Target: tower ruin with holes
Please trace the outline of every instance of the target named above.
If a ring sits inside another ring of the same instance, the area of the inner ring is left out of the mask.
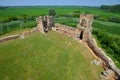
[[[53,29],[51,28],[54,27],[54,17],[52,16],[45,16],[41,17],[42,16],[36,18],[37,25],[36,30],[43,33],[47,32]]]
[[[93,15],[89,14],[81,14],[80,16],[80,20],[78,25],[77,26],[76,32],[77,38],[78,38],[83,41],[86,41],[91,37],[92,29]]]

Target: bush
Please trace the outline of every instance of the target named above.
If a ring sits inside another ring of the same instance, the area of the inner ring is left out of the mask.
[[[120,23],[120,17],[110,17],[109,20],[111,22],[113,22]]]
[[[104,16],[100,16],[96,19],[98,20],[103,21],[109,21],[108,17]]]
[[[94,18],[95,19],[102,21],[108,21],[118,23],[120,23],[120,17],[118,17],[114,16],[110,17],[99,15],[95,15]]]
[[[101,5],[100,9],[107,11],[118,13],[120,13],[120,4],[116,5]]]
[[[54,9],[50,9],[49,12],[49,16],[55,16],[56,15],[56,11]]]
[[[75,13],[79,13],[80,15],[81,11],[80,10],[76,10],[76,11],[73,12]]]
[[[111,54],[114,58],[120,62],[120,58],[117,57],[120,56],[120,39],[119,35],[112,35],[108,33],[101,30],[93,30],[93,34],[97,37],[98,41],[101,45],[103,49],[105,49],[107,53]]]
[[[1,23],[0,26],[0,35],[7,33],[11,31],[23,28],[31,28],[36,26],[36,22],[34,21],[25,21],[27,22],[19,21],[10,21],[12,22],[5,23]]]

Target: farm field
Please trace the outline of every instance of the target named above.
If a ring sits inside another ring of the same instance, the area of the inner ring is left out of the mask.
[[[88,12],[95,15],[100,15],[109,16],[107,17],[111,16],[115,15],[113,16],[118,16],[119,18],[120,14],[116,13],[107,12],[103,11],[98,8],[94,7],[96,8],[92,7],[87,7],[73,6],[43,6],[33,7],[29,6],[31,7],[9,7],[5,9],[0,10],[0,16],[5,16],[3,17],[8,16],[14,16],[25,15],[25,14],[30,16],[33,15],[33,16],[38,15],[36,16],[48,14],[49,9],[54,9],[59,16],[59,14],[74,13],[74,12],[77,13],[79,12],[82,13]]]
[[[94,20],[93,24],[93,28],[96,29],[98,29],[112,34],[120,35],[120,30],[119,32],[120,28],[120,23],[108,22],[101,21],[95,20]]]
[[[29,36],[22,40],[20,39],[8,41],[9,42],[0,43],[0,76],[1,80],[15,80],[19,79],[26,80],[30,79],[33,80],[75,80],[99,80],[100,78],[100,74],[103,70],[101,66],[96,66],[95,64],[91,64],[91,61],[95,60],[94,56],[92,54],[89,50],[83,43],[79,43],[76,41],[62,34],[52,31],[47,34],[35,33]]]

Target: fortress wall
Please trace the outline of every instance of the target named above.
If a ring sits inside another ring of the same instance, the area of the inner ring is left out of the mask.
[[[73,38],[76,38],[76,29],[65,25],[60,24],[56,24],[54,28],[55,28],[55,31],[62,33]]]
[[[120,76],[120,71],[116,66],[111,58],[107,56],[105,52],[100,48],[98,46],[96,43],[95,39],[91,38],[87,41],[87,43],[89,47],[95,54],[100,60],[102,63],[102,65],[105,65],[103,66],[105,70],[110,69],[114,71],[117,78],[118,77]]]
[[[15,39],[21,36],[17,34],[16,35],[12,35],[0,38],[0,43],[3,42],[10,40]]]
[[[77,26],[77,28],[72,28],[65,25],[57,24],[56,24],[54,28],[55,28],[56,31],[64,34],[73,38],[78,38],[79,41],[80,39],[79,37],[81,33],[83,30],[83,37],[82,41],[86,43],[87,43],[88,46],[94,53],[98,58],[104,68],[107,73],[108,70],[112,70],[115,74],[115,75],[112,74],[112,77],[112,78],[117,79],[120,75],[120,71],[116,66],[111,58],[106,55],[104,51],[100,48],[98,46],[96,43],[96,41],[92,36],[92,29],[93,15],[82,14],[81,16],[80,14],[80,22]],[[81,24],[83,23],[82,20],[85,19],[86,23],[85,24]],[[110,74],[111,76],[111,74],[108,73],[106,76],[107,78]]]

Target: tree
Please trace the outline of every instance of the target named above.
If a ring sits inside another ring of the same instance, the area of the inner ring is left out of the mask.
[[[54,9],[50,9],[49,12],[49,16],[53,16],[54,17],[56,15],[56,11]]]

